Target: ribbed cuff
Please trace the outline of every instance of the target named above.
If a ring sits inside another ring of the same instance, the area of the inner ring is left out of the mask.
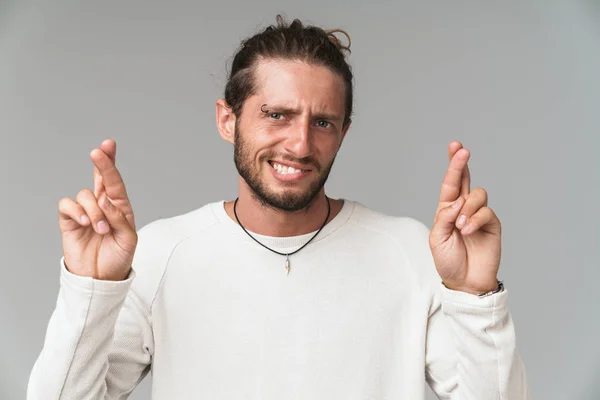
[[[464,292],[452,290],[440,283],[441,289],[442,308],[445,314],[451,315],[465,311],[472,313],[477,310],[481,310],[483,312],[488,312],[492,310],[496,310],[507,307],[507,302],[508,292],[506,288],[502,291],[486,297],[481,298],[476,295]]]

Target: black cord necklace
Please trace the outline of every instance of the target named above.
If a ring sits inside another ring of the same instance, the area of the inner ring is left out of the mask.
[[[289,256],[294,254],[301,250],[307,245],[319,234],[326,224],[329,218],[331,210],[330,199],[326,196],[328,207],[327,217],[319,229],[306,243],[296,250],[289,253],[285,253],[279,252],[270,248],[259,241],[247,231],[241,223],[236,212],[236,208],[239,197],[235,200],[233,209],[235,217],[237,222],[246,234],[259,244],[265,248],[275,253],[286,257],[286,261],[285,265],[286,271],[286,275],[289,275],[290,267],[290,263]]]

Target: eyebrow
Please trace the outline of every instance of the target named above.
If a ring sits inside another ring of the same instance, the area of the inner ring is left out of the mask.
[[[269,114],[273,113],[284,114],[299,115],[300,111],[297,109],[285,106],[276,106],[278,105],[270,106],[266,104],[261,107],[261,114]],[[327,120],[340,121],[342,120],[341,116],[334,114],[322,112],[319,112],[312,116],[316,119],[323,119]]]

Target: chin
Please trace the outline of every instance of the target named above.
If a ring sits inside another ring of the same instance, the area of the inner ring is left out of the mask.
[[[257,193],[259,198],[265,203],[276,208],[291,212],[303,210],[312,203],[316,195],[311,193],[305,188],[300,189],[280,188],[276,189],[271,187],[266,191],[260,194]]]
[[[311,205],[315,198],[321,191],[327,177],[314,171],[293,174],[290,176],[284,176],[276,171],[267,163],[268,167],[260,170],[253,174],[251,170],[242,163],[238,162],[236,166],[240,175],[244,180],[253,194],[254,198],[266,206],[289,212],[301,211]]]

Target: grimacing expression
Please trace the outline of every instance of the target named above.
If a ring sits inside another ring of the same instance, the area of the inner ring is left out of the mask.
[[[258,199],[269,206],[287,211],[297,211],[307,207],[324,187],[348,126],[343,126],[345,107],[345,91],[343,79],[327,67],[308,64],[300,61],[260,60],[255,67],[256,93],[247,98],[235,123],[234,160],[238,172]]]

